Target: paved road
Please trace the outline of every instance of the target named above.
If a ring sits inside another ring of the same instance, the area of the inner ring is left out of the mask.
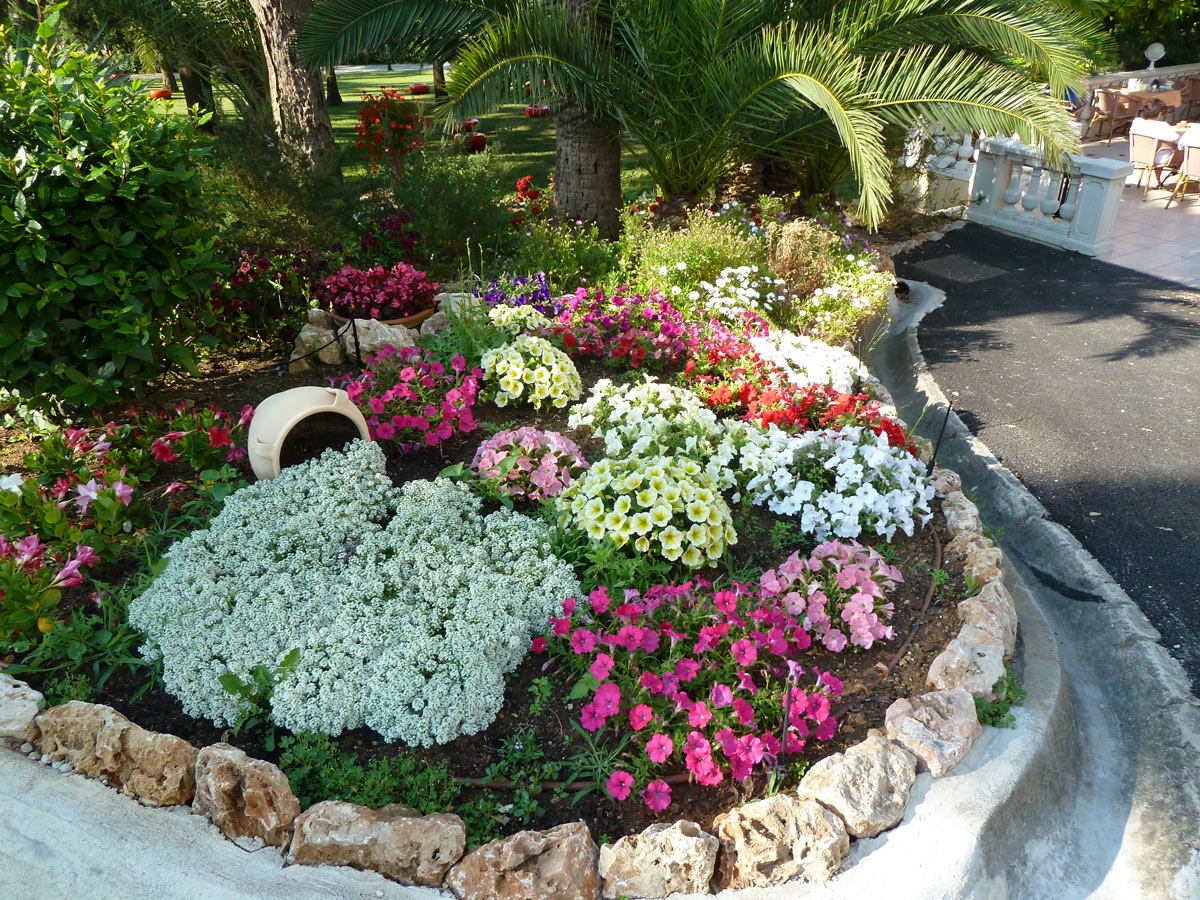
[[[897,259],[899,276],[930,283],[946,292],[946,304],[923,319],[918,333],[930,370],[968,426],[1029,488],[1056,521],[1063,523],[1112,575],[1162,633],[1162,643],[1182,663],[1196,692],[1200,679],[1200,293],[1142,274],[970,225]],[[1067,585],[1049,584],[1066,597],[1103,602]]]

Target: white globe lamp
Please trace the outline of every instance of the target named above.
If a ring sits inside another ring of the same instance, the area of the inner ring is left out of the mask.
[[[1156,42],[1150,45],[1145,49],[1144,54],[1149,61],[1148,71],[1155,69],[1155,63],[1163,58],[1165,54],[1165,49],[1162,43]]]

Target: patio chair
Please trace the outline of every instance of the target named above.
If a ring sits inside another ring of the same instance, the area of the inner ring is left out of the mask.
[[[1123,95],[1118,90],[1104,89],[1096,89],[1096,103],[1093,107],[1092,117],[1083,135],[1085,141],[1092,125],[1100,123],[1100,134],[1103,129],[1103,122],[1107,121],[1111,123],[1110,133],[1108,139],[1110,145],[1118,126],[1124,122],[1131,123],[1138,116],[1141,106],[1141,100]]]
[[[1156,176],[1161,187],[1164,169],[1174,169],[1179,162],[1177,143],[1180,137],[1171,126],[1163,121],[1146,119],[1138,117],[1131,122],[1129,130],[1129,160],[1138,172],[1137,186],[1141,186],[1143,176],[1147,176],[1143,197],[1144,202],[1151,184],[1151,172]]]
[[[1200,185],[1200,126],[1188,130],[1179,140],[1179,147],[1182,153],[1182,159],[1178,167],[1179,178],[1171,195],[1167,200],[1166,209],[1179,196],[1186,191],[1187,186],[1192,183]]]
[[[1195,113],[1200,113],[1200,75],[1187,76],[1186,82],[1182,90],[1182,100],[1177,112],[1178,116],[1177,121],[1186,121]]]

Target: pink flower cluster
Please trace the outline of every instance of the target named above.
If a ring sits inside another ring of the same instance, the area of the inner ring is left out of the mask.
[[[349,375],[333,381],[344,386],[351,400],[364,410],[372,439],[383,441],[395,440],[401,452],[409,452],[424,447],[435,446],[458,432],[468,432],[477,427],[472,412],[483,373],[477,366],[468,371],[465,359],[460,355],[454,356],[448,368],[429,351],[418,347],[410,347],[399,350],[386,345],[377,355],[367,359],[368,366],[357,376]]]
[[[779,601],[789,613],[802,619],[803,627],[819,638],[827,649],[838,653],[849,643],[869,650],[876,640],[893,640],[895,630],[885,622],[893,616],[894,606],[886,594],[903,580],[900,570],[886,562],[879,553],[856,542],[829,541],[818,546],[807,560],[801,560],[796,552],[776,569],[766,571],[759,580],[763,597]]]
[[[471,465],[481,478],[489,480],[503,494],[518,500],[541,500],[555,497],[589,465],[576,443],[560,433],[543,431],[530,427],[523,428],[501,431],[480,445]]]
[[[696,327],[658,291],[645,295],[629,293],[623,288],[607,297],[601,288],[588,289],[580,287],[559,316],[555,329],[572,355],[603,359],[627,359],[631,367],[654,366],[663,367],[679,363],[696,350],[698,341]]]
[[[52,614],[60,601],[62,589],[80,584],[85,580],[80,568],[93,565],[99,558],[91,546],[76,544],[73,554],[56,553],[35,534],[31,534],[13,543],[0,534],[0,640],[7,641],[14,636],[33,634],[53,628]]]
[[[347,266],[324,278],[318,287],[317,294],[322,306],[343,317],[382,319],[406,317],[431,307],[440,286],[437,282],[427,281],[425,273],[404,262],[400,262],[389,268],[378,266],[363,270]]]
[[[593,695],[581,710],[580,725],[590,733],[607,729],[630,736],[627,769],[652,775],[654,767],[683,767],[699,784],[718,785],[727,776],[744,781],[757,766],[774,764],[782,754],[799,753],[808,739],[827,740],[837,731],[830,701],[842,692],[842,683],[829,672],[802,668],[797,661],[811,644],[810,633],[781,597],[738,583],[721,591],[703,579],[678,585],[658,585],[643,593],[628,589],[613,597],[604,586],[592,592],[586,605],[566,600],[561,616],[550,619],[549,646]],[[658,779],[648,784],[642,798],[655,812],[667,807],[670,786]],[[623,799],[632,791],[635,779],[620,767],[606,785],[613,798]]]

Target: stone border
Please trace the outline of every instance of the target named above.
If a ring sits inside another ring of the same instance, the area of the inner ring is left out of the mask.
[[[853,838],[872,838],[902,821],[918,771],[940,777],[959,763],[981,733],[972,698],[989,696],[1016,644],[1016,608],[1005,584],[1002,552],[984,535],[977,509],[962,493],[959,475],[947,469],[934,469],[933,481],[951,538],[944,553],[963,558],[964,570],[981,589],[958,605],[960,632],[934,661],[926,678],[932,692],[896,701],[886,710],[884,732],[875,730],[861,743],[817,762],[804,777],[797,791],[755,801],[718,817],[711,836],[689,821],[659,824],[598,849],[582,822],[501,838],[465,854],[465,827],[457,815],[425,815],[395,804],[374,810],[339,801],[323,801],[302,812],[282,771],[225,743],[198,749],[178,737],[146,731],[110,707],[76,701],[40,712],[41,693],[0,672],[0,739],[64,773],[77,771],[149,806],[192,805],[194,812],[207,815],[228,839],[248,850],[273,845],[293,863],[343,865],[377,871],[400,884],[447,887],[462,900],[509,896],[504,886],[544,900],[632,896],[657,899],[671,893],[776,886],[796,878],[822,882],[837,873]]]

